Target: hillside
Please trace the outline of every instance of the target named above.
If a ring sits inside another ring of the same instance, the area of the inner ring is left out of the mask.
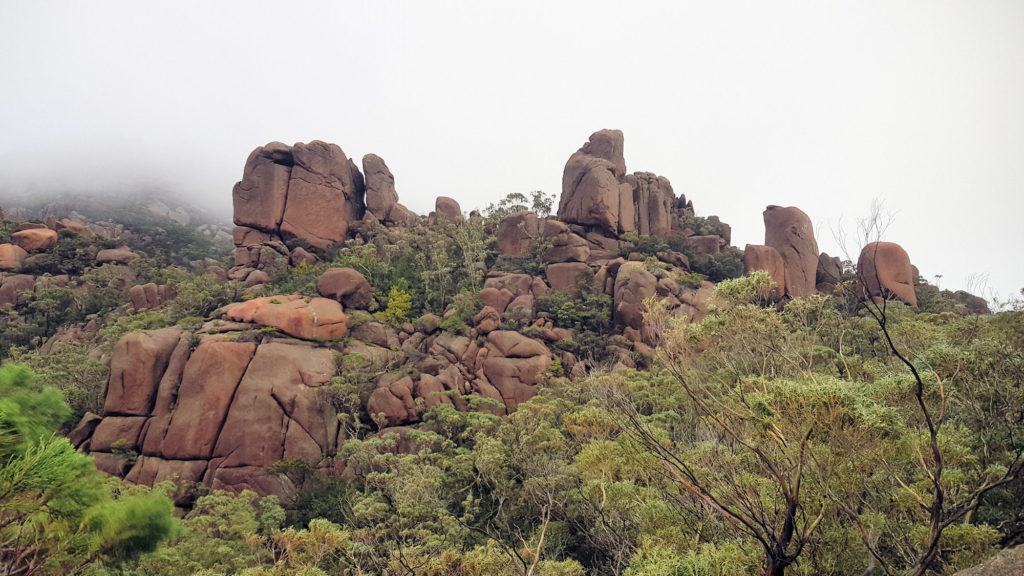
[[[9,360],[0,380],[0,400],[20,408],[0,412],[8,472],[38,455],[35,446],[72,446],[58,458],[85,458],[114,479],[103,482],[80,462],[67,483],[89,477],[110,511],[140,501],[164,529],[134,540],[130,511],[98,523],[88,500],[70,496],[64,512],[49,507],[49,488],[1,474],[0,557],[11,573],[252,574],[776,574],[953,573],[1023,538],[1024,330],[1021,306],[992,314],[982,298],[929,286],[901,246],[869,233],[855,264],[818,251],[810,217],[797,207],[766,206],[764,244],[734,247],[728,223],[697,216],[692,202],[656,173],[626,171],[623,133],[601,129],[567,159],[559,198],[536,191],[467,213],[451,198],[437,197],[434,212],[420,217],[401,205],[395,178],[382,158],[370,153],[358,167],[336,144],[268,144],[253,150],[233,191],[234,229],[185,207],[147,201],[114,207],[80,200],[7,207],[0,233],[0,356]],[[44,529],[63,513],[90,544],[69,545],[65,535]],[[39,429],[64,431],[68,441],[40,436]],[[56,407],[53,387],[62,390],[67,409]],[[12,367],[14,362],[32,367],[34,379]]]

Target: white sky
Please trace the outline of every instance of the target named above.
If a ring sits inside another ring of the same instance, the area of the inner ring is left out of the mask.
[[[627,169],[662,174],[705,215],[717,214],[733,226],[734,245],[763,242],[762,212],[767,204],[798,205],[816,222],[821,250],[838,253],[831,231],[841,220],[850,232],[878,197],[896,217],[886,237],[903,245],[926,277],[942,274],[942,288],[964,288],[972,274],[987,274],[989,288],[1008,298],[1023,287],[1024,193],[1024,1],[1003,1],[609,2],[113,2],[0,0],[0,197],[28,188],[124,191],[140,187],[162,189],[228,212],[232,188],[251,149],[274,139],[289,143],[318,139],[337,143],[357,162],[368,151],[382,155],[394,173],[401,201],[420,214],[431,211],[436,195],[454,196],[467,211],[519,191],[559,192],[563,164],[592,131],[607,127],[624,130]]]

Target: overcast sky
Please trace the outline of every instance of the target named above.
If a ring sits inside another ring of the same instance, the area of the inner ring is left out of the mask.
[[[284,2],[113,2],[0,0],[0,197],[25,189],[163,190],[167,197],[186,196],[228,213],[232,189],[252,148],[275,140],[290,143],[319,139],[336,143],[357,162],[370,151],[383,157],[393,172],[401,201],[419,213],[429,212],[437,195],[454,196],[468,212],[513,192],[538,190],[559,194],[563,164],[592,132],[605,127],[624,130],[627,169],[665,175],[703,216],[716,214],[733,226],[733,244],[763,243],[762,210],[770,204],[799,206],[816,224],[820,249],[839,253],[831,230],[842,224],[850,233],[877,197],[896,218],[886,237],[903,245],[924,275],[950,289],[964,288],[973,275],[987,275],[989,288],[1008,298],[1024,286],[1024,1],[732,2]]]

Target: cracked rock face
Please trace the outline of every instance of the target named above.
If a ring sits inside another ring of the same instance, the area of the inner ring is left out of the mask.
[[[778,252],[784,262],[785,276],[785,292],[792,297],[806,297],[815,291],[819,252],[810,219],[804,212],[795,207],[783,207],[771,205],[763,213],[765,225],[765,245],[772,247]]]
[[[345,239],[350,222],[362,219],[365,210],[364,197],[365,186],[362,174],[337,145],[318,141],[289,146],[276,141],[253,151],[247,160],[242,179],[233,189],[234,224],[287,238],[299,238],[320,249]]]
[[[104,419],[86,418],[82,434],[74,435],[80,448],[88,451],[112,473],[123,475],[130,481],[148,483],[170,479],[239,491],[250,487],[262,493],[288,494],[287,480],[267,475],[266,468],[283,459],[302,459],[315,465],[329,461],[337,451],[339,428],[336,413],[319,390],[336,370],[331,351],[305,342],[233,342],[221,335],[205,335],[193,351],[188,336],[176,328],[129,334],[115,346]],[[133,463],[125,458],[123,451],[133,451],[140,455]]]
[[[609,237],[629,232],[636,232],[643,235],[666,236],[671,230],[672,208],[676,198],[668,179],[651,173],[639,172],[627,175],[623,153],[624,137],[620,130],[601,130],[591,135],[587,143],[569,158],[564,168],[561,194],[558,211],[558,219],[565,223],[590,227]]]

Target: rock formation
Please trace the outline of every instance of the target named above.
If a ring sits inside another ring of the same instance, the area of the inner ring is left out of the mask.
[[[336,456],[351,430],[339,424],[338,400],[326,386],[334,377],[365,376],[355,411],[365,430],[410,432],[429,408],[445,403],[460,411],[479,410],[504,416],[536,394],[555,365],[574,378],[583,375],[596,352],[572,347],[582,323],[559,323],[559,310],[549,303],[582,296],[611,305],[603,324],[615,326],[598,347],[615,366],[649,366],[660,335],[644,314],[650,298],[672,313],[697,321],[705,314],[715,286],[690,274],[690,263],[736,254],[728,226],[713,217],[698,223],[691,203],[674,192],[668,179],[644,172],[626,174],[622,132],[606,129],[595,133],[566,163],[558,216],[543,218],[528,210],[509,214],[495,231],[499,264],[485,271],[479,293],[460,295],[480,308],[467,314],[456,305],[394,326],[374,315],[373,286],[353,268],[329,268],[316,280],[317,297],[286,294],[258,297],[257,289],[286,267],[318,264],[329,246],[352,238],[357,242],[403,238],[388,227],[463,222],[461,207],[451,198],[437,197],[434,214],[421,220],[399,204],[393,175],[379,156],[365,155],[361,173],[338,146],[317,141],[289,146],[275,142],[253,150],[233,194],[235,266],[220,277],[241,281],[251,290],[247,300],[222,306],[220,316],[192,332],[178,327],[128,334],[113,347],[104,415],[87,415],[70,436],[80,449],[90,452],[101,469],[134,482],[151,483],[172,478],[209,487],[289,495],[293,488],[285,477],[268,475],[266,469],[281,460],[301,459],[319,473],[343,473],[346,463]],[[818,253],[808,217],[798,209],[770,206],[765,212],[766,246],[747,245],[744,255],[747,270],[768,270],[783,293],[801,297],[814,291],[816,271],[834,275],[837,262]],[[881,287],[901,297],[910,262],[884,247],[869,254]],[[135,309],[158,307],[173,297],[173,286],[146,284],[129,289]],[[33,276],[0,276],[0,306],[16,301],[20,291],[36,289]],[[7,260],[19,267],[26,251],[10,243],[0,247],[0,269]],[[99,252],[104,261],[126,262],[137,255],[126,249]],[[373,366],[364,372],[346,364],[355,361]],[[660,240],[653,246],[627,232]]]
[[[28,252],[37,252],[50,249],[56,244],[58,236],[56,231],[44,227],[39,228],[23,230],[16,232],[11,235],[11,242]]]
[[[785,293],[792,297],[802,297],[812,294],[815,289],[819,254],[810,219],[804,212],[794,207],[782,207],[771,205],[763,213],[765,225],[765,244],[777,250],[785,265]]]
[[[393,175],[382,158],[374,154],[366,154],[362,160],[362,164],[366,187],[365,202],[367,211],[380,221],[392,223],[401,222],[408,210],[398,204],[399,197],[395,188],[395,180]],[[397,212],[395,206],[399,206]]]
[[[158,285],[154,283],[148,283],[148,284],[132,286],[129,290],[129,296],[133,307],[136,311],[155,308],[159,307],[174,299],[177,295],[174,285],[170,284]]]
[[[14,270],[21,267],[28,254],[25,250],[18,246],[13,244],[8,243],[6,244],[0,244],[0,270]]]
[[[889,299],[894,298],[912,306],[918,305],[914,287],[912,266],[908,255],[902,247],[893,242],[871,242],[863,248],[858,259],[858,277],[868,297]]]
[[[777,250],[770,246],[764,246],[747,244],[745,248],[744,257],[745,266],[747,271],[751,272],[760,270],[767,271],[777,285],[780,295],[786,293],[785,263]]]
[[[665,238],[672,229],[674,211],[681,213],[688,206],[684,198],[677,199],[668,179],[648,172],[638,172],[627,175],[623,152],[624,135],[618,130],[601,130],[591,135],[589,139],[567,162],[563,173],[562,188],[558,211],[558,219],[567,224],[576,224],[613,238],[628,232]]]

